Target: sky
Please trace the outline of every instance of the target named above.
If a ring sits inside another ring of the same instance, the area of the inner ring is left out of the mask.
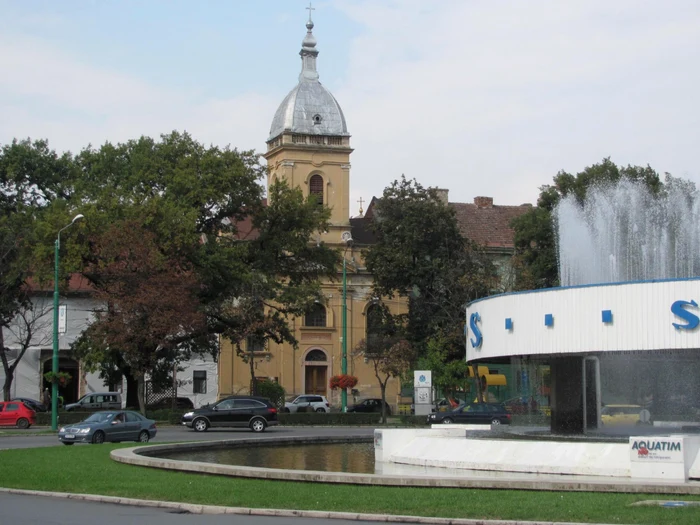
[[[619,165],[641,165],[700,183],[700,103],[700,3],[695,0],[566,0],[320,0],[313,3],[320,81],[333,93],[344,111],[352,141],[350,214],[357,215],[360,197],[366,202],[404,174],[424,185],[449,189],[450,202],[472,202],[475,196],[492,196],[496,205],[535,203],[540,189],[561,170],[576,173],[608,156]],[[297,81],[301,67],[300,50],[308,14],[304,0],[0,0],[0,146],[18,138],[47,139],[54,150],[78,152],[85,147],[184,130],[202,143],[264,152],[275,110]]]

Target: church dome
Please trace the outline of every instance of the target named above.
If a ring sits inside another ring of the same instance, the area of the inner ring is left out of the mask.
[[[303,41],[300,53],[302,60],[302,69],[297,86],[287,95],[278,108],[273,119],[268,141],[275,138],[284,132],[288,132],[313,135],[349,136],[344,115],[338,103],[331,93],[318,81],[319,76],[316,67],[316,60],[318,53],[316,46],[316,40],[312,33],[313,23],[310,19],[306,25],[307,33]]]

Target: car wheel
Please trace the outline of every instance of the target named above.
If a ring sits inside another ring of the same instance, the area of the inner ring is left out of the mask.
[[[72,442],[63,442],[63,444],[67,446],[71,446],[75,444]]]
[[[453,422],[453,420],[452,419],[448,417],[449,418],[444,418],[442,421],[443,424],[452,424]]]
[[[491,425],[500,425],[501,423],[501,421],[499,419],[495,418],[491,421]]]
[[[197,418],[193,423],[193,429],[198,432],[203,432],[207,430],[209,426],[208,421],[207,423],[206,419],[201,418]]]
[[[28,419],[24,418],[17,419],[16,426],[21,429],[25,429],[29,428],[30,424]]]
[[[325,413],[326,411],[325,409],[321,408],[317,408],[316,411],[318,413]]]
[[[281,412],[286,413],[290,413],[290,409],[286,407],[285,407],[281,409]]]
[[[148,431],[144,430],[140,432],[140,433],[137,441],[143,443],[148,443],[150,439],[150,436]]]
[[[259,433],[264,431],[267,425],[265,421],[266,420],[264,420],[260,418],[254,418],[250,423],[250,427],[253,432]]]
[[[93,436],[92,441],[93,444],[100,444],[104,443],[105,439],[105,435],[104,432],[100,431],[96,431]]]

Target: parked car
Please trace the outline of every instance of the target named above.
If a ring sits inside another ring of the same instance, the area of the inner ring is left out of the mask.
[[[65,406],[65,411],[109,410],[116,411],[122,409],[122,398],[120,392],[95,392],[86,395],[76,402]]]
[[[299,412],[330,412],[330,404],[325,396],[313,395],[306,394],[297,396],[292,402],[286,402],[282,410],[284,412],[294,413]]]
[[[493,425],[510,424],[511,420],[511,415],[502,404],[486,403],[473,403],[471,404],[463,404],[452,410],[444,412],[438,412],[429,415],[427,420],[429,424],[437,423],[448,424],[456,423],[465,424],[489,424]]]
[[[644,418],[641,417],[642,411],[646,411],[641,405],[623,404],[615,404],[613,405],[606,405],[602,407],[601,414],[601,423],[605,426],[638,425],[642,423],[642,419],[649,424],[650,418],[647,410]]]
[[[145,443],[157,435],[156,421],[146,418],[138,412],[117,410],[119,411],[102,411],[92,414],[81,422],[74,424],[70,424],[60,428],[58,436],[60,441],[67,446],[76,443],[88,443],[99,444],[106,442],[135,441]]]
[[[51,409],[45,405],[41,402],[30,398],[25,398],[20,397],[12,399],[14,401],[18,401],[22,402],[29,408],[37,412],[46,412]]]
[[[192,400],[186,397],[175,397],[175,409],[193,409],[194,407]],[[161,409],[172,409],[172,398],[164,398],[155,403],[149,404],[148,408],[156,410]]]
[[[230,396],[212,405],[205,406],[186,413],[181,417],[181,424],[193,429],[198,432],[203,432],[212,427],[246,427],[255,432],[262,432],[269,426],[277,425],[277,409],[269,399],[260,397],[246,396]]]
[[[20,401],[14,400],[12,401],[0,402],[0,426],[15,426],[21,429],[27,429],[36,422],[36,416],[35,411]]]
[[[347,412],[372,413],[382,413],[382,400],[379,398],[369,398],[347,408]],[[385,401],[386,410],[386,414],[389,415],[391,414],[391,409],[389,405]]]

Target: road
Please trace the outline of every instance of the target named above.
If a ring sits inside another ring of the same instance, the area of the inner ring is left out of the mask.
[[[199,433],[185,427],[175,426],[160,426],[157,435],[151,443],[224,440],[239,439],[248,439],[258,436],[263,437],[280,436],[322,436],[333,437],[356,436],[373,436],[374,428],[362,427],[276,427],[268,428],[263,434],[255,434],[247,429],[211,429],[206,432]],[[60,443],[55,435],[27,435],[36,428],[32,427],[29,431],[9,430],[0,439],[0,450],[7,449],[44,447],[49,446],[59,446]]]
[[[127,525],[132,524],[149,525],[234,525],[358,525],[356,521],[341,520],[235,515],[217,515],[183,514],[175,510],[90,502],[47,497],[6,494],[0,493],[0,509],[2,509],[2,523],[17,525],[93,525],[97,523],[101,525]],[[362,525],[379,525],[379,522],[368,522]]]

